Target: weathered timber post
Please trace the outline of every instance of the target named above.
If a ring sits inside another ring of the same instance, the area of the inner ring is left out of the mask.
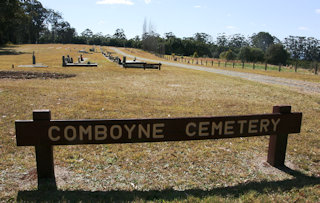
[[[268,153],[267,162],[271,165],[275,167],[282,166],[284,166],[286,151],[287,146],[288,134],[277,134],[275,135],[270,135]],[[276,114],[290,114],[291,112],[291,106],[274,106],[273,109],[273,113]]]
[[[38,180],[38,188],[39,190],[50,189],[57,189],[56,185],[54,171],[53,149],[53,146],[48,144],[39,142],[35,147],[36,157],[37,168]],[[33,111],[33,121],[39,125],[48,123],[51,119],[51,112],[48,110],[42,110],[38,111]]]
[[[242,62],[242,69],[244,69],[244,62]]]
[[[265,71],[267,71],[267,63],[265,63]]]
[[[316,64],[315,67],[315,73],[317,76],[318,72],[318,64]]]
[[[234,61],[232,65],[233,67],[234,68],[235,68],[235,64]]]
[[[214,61],[212,59],[212,67],[214,65]]]
[[[36,60],[34,51],[33,50],[32,63],[32,64],[36,64]]]
[[[227,61],[225,61],[224,67],[228,66],[227,65]]]
[[[207,59],[206,61],[206,67],[207,65]]]
[[[218,67],[220,67],[220,61],[218,61]]]
[[[253,69],[255,69],[255,63],[253,63]]]
[[[281,62],[279,65],[278,71],[281,72]]]
[[[295,72],[297,72],[297,66],[298,62],[296,60],[295,67]]]
[[[62,66],[65,67],[66,66],[65,57],[66,56],[62,56]]]

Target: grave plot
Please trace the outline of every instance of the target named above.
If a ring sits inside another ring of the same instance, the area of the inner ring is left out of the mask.
[[[161,63],[149,63],[137,61],[136,60],[135,58],[133,61],[127,61],[125,56],[123,56],[123,60],[121,61],[122,60],[118,57],[113,57],[110,52],[104,53],[103,51],[102,53],[106,58],[123,66],[123,68],[140,68],[145,70],[146,69],[156,69],[161,70]]]
[[[83,57],[82,53],[78,59],[78,62],[76,63],[74,63],[73,58],[68,55],[65,57],[66,56],[62,56],[62,66],[65,67],[77,66],[84,67],[96,67],[99,65],[96,63],[91,63],[90,61],[86,62],[88,59]]]
[[[17,67],[28,68],[47,68],[48,66],[41,63],[36,63],[36,59],[35,54],[33,51],[32,60],[32,64],[30,65],[20,65]]]

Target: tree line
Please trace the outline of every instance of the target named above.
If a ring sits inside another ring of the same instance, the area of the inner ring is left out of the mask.
[[[185,37],[181,38],[176,36],[171,32],[165,33],[163,37],[159,34],[155,32],[151,23],[147,24],[144,20],[142,37],[137,36],[128,40],[123,29],[117,29],[113,35],[100,33],[93,33],[89,28],[78,34],[76,31],[68,22],[63,19],[61,13],[50,9],[44,8],[40,2],[36,0],[5,0],[0,2],[0,45],[8,43],[20,44],[29,43],[68,43],[97,45],[139,48],[158,54],[166,54],[180,56],[204,57],[219,58],[226,60],[240,60],[243,62],[265,62],[278,65],[295,64],[301,66],[309,67],[311,63],[320,61],[320,40],[312,37],[290,36],[281,41],[276,37],[267,32],[259,32],[247,37],[241,34],[227,35],[223,33],[218,35],[215,41],[209,34],[203,33],[196,33],[191,37]]]

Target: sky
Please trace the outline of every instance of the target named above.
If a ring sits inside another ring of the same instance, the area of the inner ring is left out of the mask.
[[[226,35],[241,34],[247,37],[262,31],[267,32],[281,40],[291,35],[298,36],[314,37],[320,40],[320,0],[39,0],[45,8],[49,8],[60,12],[63,18],[71,24],[79,34],[88,28],[95,33],[101,32],[104,35],[108,34],[113,35],[116,29],[121,28],[123,29],[128,39],[142,35],[144,21],[152,25],[154,31],[158,33],[162,36],[166,33],[171,32],[178,37],[192,37],[196,33],[204,32],[212,36],[214,41],[219,34],[225,33]]]

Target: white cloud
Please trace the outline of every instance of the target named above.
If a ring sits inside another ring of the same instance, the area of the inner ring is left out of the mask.
[[[196,5],[196,6],[193,7],[195,8],[201,8],[201,6],[200,5]]]
[[[301,26],[297,29],[302,30],[309,30],[309,28],[304,26]]]
[[[318,14],[320,14],[320,9],[316,9],[315,12]]]
[[[151,0],[144,0],[146,4],[152,3],[151,2]]]
[[[234,26],[229,25],[231,26],[226,26],[227,29],[236,29],[236,27]]]
[[[106,4],[110,5],[117,4],[132,5],[135,4],[130,0],[99,0],[101,1],[97,1],[96,4]]]
[[[97,24],[101,25],[105,24],[105,21],[103,20],[101,20],[97,22],[99,23]]]

